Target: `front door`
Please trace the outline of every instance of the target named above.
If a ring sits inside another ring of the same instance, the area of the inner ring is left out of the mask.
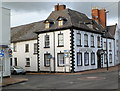
[[[97,58],[98,68],[101,68],[101,55],[97,55]]]

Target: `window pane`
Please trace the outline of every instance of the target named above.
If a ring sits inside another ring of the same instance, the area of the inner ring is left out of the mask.
[[[46,54],[44,55],[45,57],[44,62],[45,60],[44,64],[45,62],[45,66],[50,66],[50,59],[49,58],[50,54]]]
[[[81,45],[81,34],[79,33],[77,33],[77,45]]]
[[[91,64],[95,64],[95,53],[91,53]]]
[[[84,56],[85,64],[85,65],[89,65],[89,54],[87,53],[86,52]]]
[[[49,47],[50,42],[49,41],[49,35],[45,35],[45,47]]]
[[[77,53],[77,65],[83,66],[82,65],[82,53]]]
[[[34,53],[37,53],[37,43],[34,43]]]
[[[87,46],[88,46],[88,35],[86,33],[84,36],[84,45]]]
[[[64,44],[63,34],[58,34],[58,46],[63,46]]]
[[[62,53],[60,54],[58,54],[58,62],[59,64],[57,65],[62,66],[63,66],[64,62],[64,54]]]

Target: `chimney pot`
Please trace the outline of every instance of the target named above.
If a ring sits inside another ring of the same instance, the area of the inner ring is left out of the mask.
[[[61,5],[57,4],[56,6],[55,4],[55,11],[58,11],[66,9],[66,5]]]

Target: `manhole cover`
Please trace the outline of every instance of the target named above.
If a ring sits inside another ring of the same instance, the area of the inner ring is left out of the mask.
[[[80,77],[82,78],[78,78],[78,80],[104,80],[106,78],[104,77]]]

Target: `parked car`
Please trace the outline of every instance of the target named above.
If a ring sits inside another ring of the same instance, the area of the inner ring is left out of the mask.
[[[26,74],[26,72],[22,67],[18,66],[11,66],[10,70],[11,68],[11,74]]]

